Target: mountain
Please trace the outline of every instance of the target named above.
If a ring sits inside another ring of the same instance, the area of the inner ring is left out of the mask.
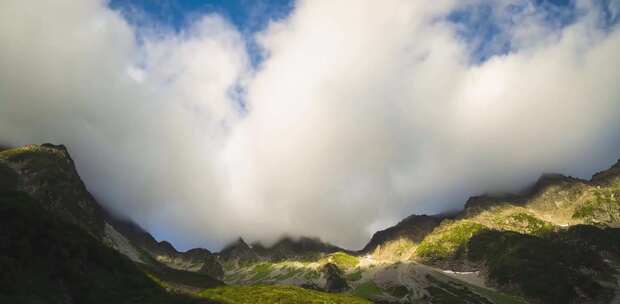
[[[252,244],[251,247],[254,252],[260,257],[264,259],[274,261],[290,259],[313,259],[323,255],[339,251],[345,251],[343,249],[328,243],[324,242],[318,238],[304,237],[295,238],[289,237],[283,237],[270,246],[265,246],[258,242]]]
[[[613,166],[606,170],[594,174],[591,180],[592,183],[598,185],[607,185],[616,181],[620,175],[620,160],[618,160]]]
[[[283,260],[261,260],[227,269],[223,281],[234,284],[290,284],[325,290],[332,290],[334,281],[349,292],[378,302],[421,303],[616,303],[620,298],[619,280],[620,254],[620,165],[616,164],[609,169],[598,173],[589,181],[557,174],[545,174],[521,193],[485,194],[468,198],[462,211],[446,216],[411,215],[394,226],[375,233],[365,247],[359,252],[340,250],[309,259],[291,257]],[[252,246],[258,253],[265,249]]]
[[[27,193],[44,208],[59,216],[69,222],[76,224],[95,237],[101,239],[104,235],[105,227],[104,223],[103,210],[88,191],[79,177],[73,161],[65,147],[61,145],[44,144],[39,146],[35,145],[28,145],[20,148],[5,150],[0,155],[0,161],[15,172],[17,177],[17,190]]]
[[[488,284],[504,291],[520,294],[532,302],[553,303],[608,303],[618,292],[618,280],[617,273],[620,250],[620,202],[616,199],[620,193],[620,172],[617,164],[607,170],[596,174],[588,181],[556,174],[545,174],[524,193],[498,196],[486,195],[470,198],[465,205],[465,209],[452,220],[445,220],[420,242],[415,251],[414,259],[418,262],[445,269],[479,271]]]
[[[469,198],[461,211],[446,215],[411,215],[393,226],[375,233],[364,248],[357,252],[340,248],[313,237],[283,237],[269,247],[257,242],[249,244],[240,238],[215,254],[204,247],[181,252],[166,240],[159,241],[136,223],[112,214],[101,207],[82,182],[66,147],[44,144],[0,151],[0,270],[0,302],[15,303],[213,303],[246,303],[257,302],[312,303],[314,298],[333,303],[368,303],[363,298],[379,303],[619,303],[620,296],[620,162],[586,180],[555,174],[545,174],[521,193],[483,194]]]
[[[220,252],[216,254],[219,261],[228,269],[264,261],[271,262],[290,260],[313,260],[334,252],[345,251],[344,249],[322,241],[318,238],[304,237],[295,238],[284,236],[270,246],[266,246],[259,242],[255,242],[250,245],[240,238],[224,247]]]
[[[104,225],[101,209],[87,192],[79,179],[75,177],[73,165],[63,146],[27,146],[21,149],[0,152],[0,270],[0,303],[198,303],[189,297],[168,293],[151,279],[131,260],[103,243]]]
[[[188,271],[203,273],[207,274],[215,278],[221,278],[224,274],[221,264],[217,261],[217,257],[208,250],[203,248],[195,248],[184,252],[180,252],[175,249],[173,245],[166,241],[158,241],[150,234],[143,229],[138,225],[128,220],[123,220],[108,213],[106,217],[111,226],[129,241],[134,248],[138,248],[156,261],[174,269]]]
[[[158,295],[152,302],[168,299],[167,294],[148,276],[157,276],[160,283],[175,281],[168,285],[178,290],[185,289],[202,289],[223,284],[208,274],[222,274],[220,264],[209,264],[210,252],[194,250],[186,253],[179,253],[170,264],[182,264],[175,269],[157,261],[155,254],[148,251],[149,247],[137,242],[139,234],[121,233],[114,226],[124,228],[132,225],[119,225],[120,221],[114,221],[89,192],[79,176],[67,149],[61,145],[43,144],[3,150],[0,154],[0,196],[3,220],[0,241],[4,253],[0,259],[10,265],[9,269],[15,269],[15,277],[7,272],[3,280],[11,280],[13,284],[2,285],[17,288],[15,295],[19,300],[28,289],[21,284],[28,286],[30,278],[17,274],[31,272],[51,289],[41,291],[40,297],[50,296],[57,297],[59,302],[99,302],[94,299],[106,290],[95,289],[91,292],[83,293],[80,288],[97,284],[98,280],[110,280],[110,284],[100,283],[101,288],[107,287],[112,294],[116,291],[130,297],[132,292],[124,290],[138,283],[150,294]],[[161,251],[176,253],[175,249],[160,243]],[[141,238],[155,241],[150,234],[142,231]],[[26,303],[40,298],[36,294],[31,298],[23,299]],[[41,260],[40,264],[30,264],[31,260]],[[101,296],[101,299],[116,299],[112,297]],[[196,272],[176,270],[185,268]],[[118,273],[112,269],[118,264]],[[44,282],[55,277],[54,282]],[[75,299],[90,299],[81,301]]]
[[[259,261],[259,257],[255,251],[240,237],[234,242],[224,247],[217,255],[218,259],[226,266],[237,266],[249,264]]]
[[[391,244],[398,243],[397,246],[403,246],[403,243],[411,242],[412,243],[418,243],[427,235],[432,232],[434,228],[438,226],[441,221],[440,217],[424,215],[411,215],[394,226],[388,228],[375,233],[367,244],[362,250],[361,253],[371,253],[375,251],[380,251]],[[400,253],[397,255],[401,255],[405,253]]]
[[[15,191],[0,193],[0,284],[0,302],[5,303],[185,303],[194,303],[190,298],[169,294],[149,278],[133,263],[117,252],[101,243],[80,227],[59,217],[52,216],[27,194]]]

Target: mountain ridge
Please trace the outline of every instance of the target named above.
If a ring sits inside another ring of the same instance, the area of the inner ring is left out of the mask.
[[[206,288],[219,285],[217,278],[228,284],[246,285],[263,284],[285,284],[320,290],[346,292],[379,302],[386,303],[409,301],[434,303],[456,298],[467,298],[470,303],[503,303],[499,299],[510,298],[513,303],[607,303],[617,293],[620,298],[615,269],[620,267],[620,211],[620,161],[606,170],[595,173],[589,181],[558,174],[544,174],[530,187],[521,193],[496,195],[486,194],[470,197],[459,212],[446,216],[410,215],[391,227],[376,232],[361,251],[350,251],[311,237],[283,237],[268,247],[258,242],[248,244],[241,238],[215,253],[201,247],[181,252],[166,240],[158,241],[144,229],[130,220],[124,220],[107,213],[90,194],[81,180],[65,147],[48,144],[26,146],[0,152],[0,190],[16,189],[25,193],[50,213],[80,227],[94,238],[121,253],[168,289],[193,294]],[[553,290],[543,288],[550,277],[556,277]]]

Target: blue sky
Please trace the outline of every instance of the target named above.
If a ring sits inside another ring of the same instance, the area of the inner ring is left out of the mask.
[[[239,29],[244,32],[254,32],[262,29],[267,24],[269,20],[284,18],[291,12],[294,3],[290,0],[272,0],[268,1],[262,0],[255,1],[245,0],[154,0],[134,0],[130,1],[118,0],[111,0],[109,4],[112,8],[125,12],[125,16],[132,20],[131,12],[141,11],[147,14],[150,18],[170,27],[179,30],[186,26],[194,17],[210,13],[216,13],[225,17]]]
[[[110,0],[109,7],[121,12],[126,19],[133,25],[137,27],[143,26],[148,22],[154,22],[158,25],[177,31],[181,31],[197,18],[206,14],[218,14],[230,22],[245,36],[248,50],[253,64],[259,63],[262,59],[253,38],[253,34],[264,29],[271,20],[279,20],[288,16],[294,8],[294,0],[163,0],[133,0],[129,1],[123,0]]]
[[[255,1],[245,0],[134,0],[130,1],[118,0],[111,0],[109,4],[112,8],[123,13],[124,17],[136,27],[142,26],[147,22],[154,22],[158,25],[180,32],[194,20],[202,15],[215,13],[227,19],[245,36],[248,49],[253,64],[258,64],[262,59],[253,38],[253,34],[264,29],[271,20],[279,20],[285,18],[291,13],[295,6],[295,0],[259,0]],[[461,28],[458,32],[460,36],[471,44],[472,59],[473,63],[480,63],[495,55],[509,53],[512,48],[509,40],[503,41],[501,36],[502,26],[509,26],[494,18],[490,3],[484,3],[468,6],[451,14],[448,19]],[[531,4],[544,13],[550,26],[557,27],[563,27],[575,21],[579,13],[576,9],[574,1],[570,0],[530,0]],[[512,5],[507,8],[516,14],[523,12],[525,4],[529,3],[524,1],[521,5]],[[602,22],[608,26],[617,22],[618,17],[610,15]],[[603,7],[608,7],[611,0],[596,0],[597,4]]]

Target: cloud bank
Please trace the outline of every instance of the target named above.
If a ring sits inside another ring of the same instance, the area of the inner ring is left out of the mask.
[[[251,240],[272,241],[282,234],[319,236],[338,245],[356,249],[362,247],[371,233],[412,213],[435,213],[460,207],[468,196],[484,192],[518,190],[543,172],[561,172],[585,178],[620,158],[620,85],[620,31],[613,21],[618,19],[620,2],[612,1],[604,7],[589,1],[574,1],[568,13],[560,8],[548,9],[524,0],[486,1],[392,1],[387,3],[350,1],[299,1],[289,17],[275,22],[252,37],[263,53],[260,65],[251,64],[245,36],[220,15],[204,15],[179,33],[156,26],[136,29],[102,1],[48,1],[36,3],[10,0],[0,2],[0,142],[12,145],[45,142],[66,143],[88,188],[108,208],[131,217],[163,239],[169,239],[181,248],[204,246],[214,249],[240,235]],[[492,38],[472,29],[472,20],[493,22]]]

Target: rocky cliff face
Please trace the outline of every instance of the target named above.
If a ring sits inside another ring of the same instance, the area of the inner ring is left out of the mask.
[[[14,149],[9,149],[0,153],[0,161],[17,173],[17,190],[26,192],[48,210],[70,222],[75,223],[99,239],[103,238],[105,228],[103,214],[103,210],[88,191],[78,175],[74,164],[66,148],[61,145],[45,144],[41,145],[30,145]]]
[[[220,251],[217,255],[219,261],[227,266],[239,266],[248,264],[253,263],[259,261],[259,256],[241,237],[234,242],[228,245]]]

